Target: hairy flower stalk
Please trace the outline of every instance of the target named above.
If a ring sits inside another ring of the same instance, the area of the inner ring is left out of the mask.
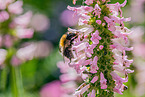
[[[133,60],[131,60],[127,59],[126,51],[130,51],[134,48],[128,46],[128,37],[127,37],[131,32],[129,29],[124,26],[124,22],[130,21],[130,18],[125,18],[122,16],[122,12],[121,7],[125,6],[127,1],[126,0],[121,4],[117,2],[116,4],[106,4],[110,1],[108,0],[86,0],[85,2],[86,6],[76,7],[72,7],[68,6],[68,9],[73,11],[76,13],[73,15],[77,15],[79,16],[79,20],[78,25],[82,27],[81,29],[73,29],[69,28],[68,31],[73,33],[77,33],[78,37],[73,41],[72,50],[72,51],[74,58],[72,58],[70,63],[69,66],[73,67],[79,74],[87,76],[86,78],[82,78],[84,79],[84,83],[77,89],[74,95],[78,97],[111,97],[115,94],[113,93],[116,92],[120,94],[124,94],[122,92],[127,88],[123,83],[127,82],[128,80],[128,73],[132,73],[134,71],[127,68],[132,64]],[[75,4],[77,0],[73,0],[74,5]]]

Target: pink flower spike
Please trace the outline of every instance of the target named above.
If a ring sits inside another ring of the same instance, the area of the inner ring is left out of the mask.
[[[88,5],[93,4],[93,0],[87,0],[84,2]]]
[[[98,76],[95,76],[91,81],[91,83],[95,83],[98,79]]]
[[[100,44],[99,49],[102,50],[104,46],[102,44],[101,46]]]
[[[96,24],[97,22],[100,26],[101,23],[101,20],[96,20]]]
[[[106,89],[107,87],[106,82],[107,84],[106,80],[107,81],[104,77],[104,75],[101,71],[100,75],[100,79],[101,89]]]

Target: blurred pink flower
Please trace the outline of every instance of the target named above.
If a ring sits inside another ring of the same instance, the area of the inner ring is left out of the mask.
[[[95,97],[96,96],[96,92],[93,88],[92,93],[91,91],[88,95],[88,97]]]
[[[13,55],[11,62],[12,65],[17,66],[21,64],[22,62],[18,57],[14,56]]]
[[[32,18],[30,24],[36,31],[44,31],[49,29],[50,25],[50,21],[48,17],[42,14],[35,14]]]
[[[51,82],[43,86],[40,92],[40,97],[62,97],[63,93],[61,89],[61,85],[60,81],[55,81]]]
[[[11,25],[11,27],[13,23],[14,27],[16,26],[14,25],[25,27],[27,27],[30,22],[32,16],[32,12],[30,11],[26,12],[26,13],[15,18]]]
[[[143,36],[145,32],[145,28],[141,26],[137,26],[139,27],[135,27],[131,28],[132,33],[131,33],[129,37],[131,40],[132,42],[133,40],[133,44],[140,44],[143,40]]]
[[[5,49],[0,49],[0,64],[1,66],[4,62],[6,58],[7,52]]]
[[[52,44],[49,42],[44,41],[40,41],[38,42],[32,42],[23,44],[23,48],[22,46],[21,48],[17,50],[16,54],[16,58],[17,57],[22,61],[30,60],[34,58],[34,57],[37,58],[45,57],[49,55],[52,50]]]
[[[63,26],[67,27],[74,26],[77,24],[78,20],[78,16],[75,15],[73,11],[68,10],[64,10],[61,15],[60,20],[61,21]]]
[[[21,1],[17,1],[13,3],[8,6],[8,9],[10,13],[17,14],[21,14],[23,11],[23,7],[22,9],[23,2]]]
[[[131,16],[132,20],[132,22],[137,23],[141,23],[145,22],[144,15],[145,17],[145,12],[144,8],[145,0],[130,0],[132,1],[131,4],[131,8],[129,9],[128,7],[129,10],[126,11],[129,13],[125,13],[130,16]]]
[[[8,12],[4,11],[1,11],[0,14],[0,22],[3,22],[9,19],[9,15]]]
[[[18,27],[16,30],[16,33],[17,37],[22,38],[32,38],[33,36],[34,30],[30,28],[22,28]]]
[[[140,44],[142,43],[138,44],[134,44],[133,46],[134,48],[133,52],[134,56],[138,57],[136,56],[140,57],[139,56],[143,58],[145,58],[145,43]]]
[[[13,37],[7,34],[7,36],[6,34],[3,38],[3,44],[8,48],[12,46],[13,44]]]
[[[0,48],[2,45],[2,35],[0,35]]]
[[[2,10],[6,9],[6,6],[16,0],[0,0],[0,10]]]

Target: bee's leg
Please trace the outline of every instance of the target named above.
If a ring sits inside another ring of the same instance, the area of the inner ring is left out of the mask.
[[[71,47],[73,40],[74,42],[74,38],[75,40],[78,36],[76,36],[72,39],[70,41],[70,45]]]
[[[69,58],[70,62],[68,63],[70,66],[71,60],[71,58]]]

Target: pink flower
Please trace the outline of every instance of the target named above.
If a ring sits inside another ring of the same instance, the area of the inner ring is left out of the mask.
[[[98,79],[98,76],[97,76],[93,77],[93,79],[91,81],[91,83],[95,83]]]
[[[74,26],[78,23],[78,16],[73,13],[75,12],[68,10],[64,10],[61,15],[60,19],[64,27],[65,26],[67,27]]]
[[[102,0],[102,2],[105,2],[107,0]]]
[[[40,97],[61,97],[63,94],[63,92],[61,88],[61,84],[60,81],[55,81],[51,82],[42,87],[41,91],[40,92]]]
[[[16,34],[19,38],[32,38],[33,36],[34,30],[30,28],[24,29],[26,28],[17,28],[16,31],[17,29]]]
[[[98,68],[99,69],[97,65],[98,57],[96,55],[93,60],[92,65],[90,67],[90,72],[93,73],[97,73]]]
[[[94,13],[96,17],[98,14],[98,18],[100,18],[101,13],[101,9],[98,4],[96,4],[94,9]]]
[[[96,24],[97,23],[100,25],[102,21],[100,20],[96,20]]]
[[[114,89],[115,91],[116,92],[122,94],[121,92],[121,88],[123,84],[123,82],[127,82],[128,81],[128,77],[124,79],[125,78],[122,78],[117,74],[113,71],[110,73],[112,77],[116,82],[116,85]]]
[[[7,5],[13,2],[15,0],[0,0],[0,10],[2,10],[6,9]]]
[[[23,7],[22,9],[23,2],[21,1],[17,1],[13,3],[8,6],[8,9],[10,13],[17,14],[21,14],[23,11]]]
[[[107,87],[106,82],[107,84],[106,80],[107,81],[104,77],[104,75],[101,71],[100,75],[100,79],[101,89],[106,89]]]
[[[138,57],[139,56],[143,58],[145,58],[145,43],[141,43],[139,44],[134,44],[134,47],[133,54]]]
[[[27,12],[23,15],[16,17],[13,22],[15,22],[13,23],[19,26],[26,27],[27,27],[27,26],[30,22],[32,16],[32,12],[30,11]]]
[[[108,30],[113,31],[115,31],[116,30],[115,25],[115,24],[114,20],[112,20],[106,16],[104,16],[104,20],[108,23]]]
[[[30,24],[32,27],[33,28],[37,31],[45,31],[49,29],[50,25],[50,21],[48,17],[42,14],[37,14],[33,15],[33,16],[31,20]]]
[[[14,56],[13,55],[11,62],[11,63],[13,66],[17,66],[21,64],[22,62],[18,57]]]
[[[119,12],[121,17],[122,17],[122,12],[121,7],[124,7],[126,5],[127,1],[128,0],[125,0],[124,3],[121,4],[117,2],[116,4],[109,4],[107,5],[112,13],[117,16],[118,16]]]
[[[4,43],[4,45],[8,48],[12,46],[13,44],[13,37],[7,34],[8,35],[5,35],[3,39]]]
[[[93,0],[87,0],[84,2],[88,5],[93,4]]]
[[[92,40],[93,44],[98,44],[99,42],[100,39],[101,41],[101,36],[100,38],[99,33],[97,29],[95,32],[96,33],[91,34],[92,38],[91,36],[91,42]]]
[[[8,12],[4,11],[1,11],[0,14],[0,22],[3,22],[9,19],[9,15]]]
[[[113,44],[115,48],[122,52],[124,50],[129,51],[133,50],[133,47],[128,48],[130,47],[126,47],[129,45],[125,43],[127,42],[121,38],[115,38],[113,39],[112,40]]]
[[[84,6],[78,7],[72,7],[68,6],[67,8],[70,10],[75,11],[74,15],[77,15],[79,17],[79,21],[78,24],[81,25],[87,24],[90,18],[90,15],[89,17],[88,13],[93,11],[93,7]]]
[[[80,96],[78,95],[82,94],[87,91],[90,86],[89,84],[83,87],[83,88],[78,91],[76,91],[74,95],[76,96]]]
[[[86,46],[87,46],[86,53],[87,55],[92,54],[93,54],[93,50],[96,46],[96,44],[89,45],[89,43],[87,43]]]
[[[88,97],[96,97],[96,91],[93,89],[88,95]]]
[[[101,46],[100,44],[99,49],[102,50],[104,46],[102,44]]]

